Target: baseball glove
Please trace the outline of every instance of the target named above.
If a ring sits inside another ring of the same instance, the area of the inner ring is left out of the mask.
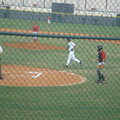
[[[102,69],[105,68],[105,65],[103,64],[97,66],[98,69]]]

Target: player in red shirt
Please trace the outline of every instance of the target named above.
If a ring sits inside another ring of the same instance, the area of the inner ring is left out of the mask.
[[[49,15],[47,19],[48,20],[48,24],[52,23],[51,22],[51,17]]]
[[[37,35],[39,30],[39,26],[35,25],[37,24],[35,22],[33,27],[32,25],[32,31],[35,36],[33,38],[34,43],[37,43],[38,39]]]
[[[106,58],[106,54],[103,50],[103,46],[101,45],[100,44],[97,48],[98,54],[98,59],[97,72],[98,79],[97,79],[96,83],[105,83],[105,81],[106,83],[105,78],[102,72],[101,71],[105,66]]]

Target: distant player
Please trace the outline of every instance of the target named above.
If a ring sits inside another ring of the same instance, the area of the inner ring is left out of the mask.
[[[35,36],[33,36],[33,40],[35,44],[36,43],[38,42],[38,37],[37,36],[39,29],[39,25],[38,27],[36,23],[35,22],[33,27],[32,25],[32,31]]]
[[[51,25],[51,17],[49,15],[47,19],[49,25],[50,23]]]
[[[104,74],[103,76],[102,70],[105,66],[106,58],[106,54],[103,50],[103,46],[101,45],[100,44],[97,48],[98,54],[98,59],[97,72],[97,79],[96,83],[105,83],[106,82],[105,79]]]
[[[74,44],[71,40],[71,38],[67,38],[68,44],[67,48],[69,53],[66,65],[63,66],[66,68],[68,68],[68,66],[71,61],[72,60],[78,62],[82,67],[82,61],[78,60],[75,56],[74,50],[75,46],[75,42]]]
[[[0,56],[2,54],[3,50],[2,46],[0,46]]]

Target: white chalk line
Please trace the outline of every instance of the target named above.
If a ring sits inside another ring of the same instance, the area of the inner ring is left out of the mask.
[[[37,78],[43,74],[42,72],[34,72],[30,71],[27,73],[33,74],[33,73],[37,75],[33,76],[31,77],[35,79],[36,78]]]
[[[37,78],[43,74],[42,72],[35,72],[31,71],[27,72],[26,71],[24,72],[23,73],[36,74],[34,76],[28,75],[9,75],[9,76],[22,77],[28,78],[31,77],[35,79],[36,78]],[[73,75],[77,75],[76,74],[63,71],[50,71],[53,72],[61,72]],[[9,74],[9,72],[5,72],[3,73]],[[22,73],[22,72],[16,72],[18,73]],[[46,72],[48,71],[43,71]]]
[[[36,74],[38,75],[31,77],[33,78],[37,78],[43,74],[41,73]]]
[[[74,73],[63,71],[50,71],[53,72],[60,72],[67,73],[69,76],[69,74],[73,75],[78,76],[82,79],[82,81],[75,83],[68,84],[60,85],[54,85],[57,86],[61,86],[62,87],[67,86],[71,86],[84,83],[87,79],[86,78]],[[12,76],[19,77],[23,77],[27,78],[27,77],[31,78],[31,77],[35,79],[42,75],[44,73],[40,72],[36,72],[30,71],[28,72],[24,72],[25,73],[34,74],[32,73],[36,74],[34,76],[28,75],[9,75]],[[9,72],[5,72],[3,73],[9,74]],[[18,73],[22,73],[23,72],[18,72]],[[43,72],[47,72],[49,71],[45,71]],[[46,87],[47,87],[47,86],[46,85]]]
[[[34,72],[30,71],[28,72],[24,72],[23,73],[36,74],[34,76],[28,75],[12,75],[10,74],[9,76],[21,77],[30,78],[31,78],[31,77],[35,79],[42,75],[44,73],[40,72]],[[8,74],[10,73],[8,72],[2,72]],[[23,72],[18,72],[18,73],[22,73]]]

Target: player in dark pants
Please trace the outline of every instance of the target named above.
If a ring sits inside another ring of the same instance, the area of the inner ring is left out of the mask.
[[[96,83],[105,83],[106,82],[105,79],[104,74],[103,76],[102,70],[105,66],[106,59],[106,55],[104,51],[103,52],[103,47],[104,46],[100,45],[97,47],[98,55],[98,59],[97,72],[97,78]]]

